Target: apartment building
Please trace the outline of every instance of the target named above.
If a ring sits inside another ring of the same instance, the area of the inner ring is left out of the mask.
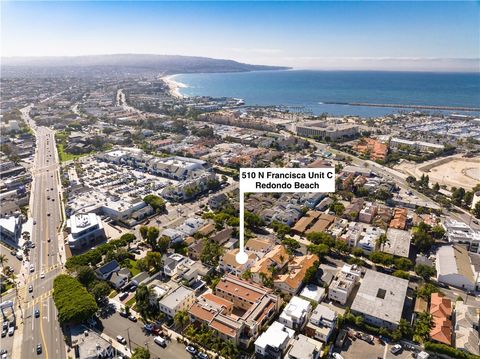
[[[338,317],[337,313],[326,306],[321,304],[319,304],[314,310],[307,325],[306,324],[305,331],[306,335],[319,340],[322,342],[327,343],[334,331],[336,326],[337,317]]]
[[[274,281],[274,287],[282,292],[294,295],[298,292],[302,284],[306,272],[309,268],[313,266],[318,259],[317,256],[310,254],[303,256],[296,256],[290,261],[288,265],[288,269],[287,273],[278,276]]]
[[[296,125],[296,134],[300,136],[315,138],[320,138],[324,140],[328,140],[335,141],[341,139],[354,138],[358,133],[358,126],[353,124],[344,123],[338,124],[331,124],[327,123],[323,122],[306,122],[300,123]]]
[[[190,308],[189,313],[190,319],[193,323],[204,324],[214,331],[223,339],[229,340],[243,348],[247,348],[259,335],[261,331],[273,318],[278,312],[281,306],[282,302],[281,298],[273,294],[271,289],[246,281],[232,275],[225,275],[216,286],[214,295],[204,300],[199,300]],[[236,310],[236,315],[231,314],[233,310]],[[239,316],[238,313],[244,313]]]
[[[361,277],[361,272],[356,265],[351,265],[345,264],[342,268],[337,274],[335,278],[332,282],[329,287],[328,298],[341,304],[341,305],[345,305],[349,298],[351,293],[356,285],[359,281]]]
[[[167,315],[168,317],[173,318],[177,312],[184,310],[188,310],[193,304],[195,300],[195,291],[183,286],[180,286],[174,290],[170,293],[163,297],[159,302],[159,310],[163,313]]]
[[[309,317],[312,310],[312,306],[310,302],[306,300],[296,296],[294,296],[286,306],[280,315],[278,321],[283,324],[289,328],[297,331],[302,330],[307,322]]]
[[[433,326],[430,331],[430,337],[432,340],[443,344],[450,345],[452,344],[452,324],[451,320],[453,311],[452,303],[450,299],[443,297],[438,293],[432,293],[430,302],[431,302],[429,311],[433,318]]]

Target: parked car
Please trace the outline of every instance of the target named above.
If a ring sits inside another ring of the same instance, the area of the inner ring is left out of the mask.
[[[128,318],[128,314],[127,313],[122,311],[122,312],[117,313],[120,314],[121,317]]]
[[[154,338],[154,342],[159,345],[163,347],[165,347],[167,344],[166,340],[163,338],[159,336],[157,336]]]
[[[29,268],[30,272],[34,272],[35,270],[35,268],[33,264],[31,264]]]
[[[11,323],[8,330],[8,334],[9,336],[13,336],[15,331],[15,327],[14,327],[13,323]]]
[[[209,357],[206,353],[200,352],[199,352],[197,356],[198,359],[209,359]]]
[[[40,277],[42,279],[46,278],[45,277],[45,273],[43,272],[41,272]]]
[[[33,285],[29,285],[28,292],[29,290],[29,293],[33,292]]]
[[[125,338],[121,337],[123,336],[117,335],[116,340],[120,343],[122,344],[126,344],[126,342]]]
[[[123,292],[125,293],[121,293],[119,296],[119,299],[122,301],[126,299],[128,296],[128,292]]]
[[[402,352],[403,348],[400,344],[396,344],[392,346],[390,350],[393,355],[394,353],[394,355],[398,354]]]
[[[335,353],[335,351],[332,355],[334,359],[344,359],[339,353]]]
[[[4,338],[2,337],[6,337],[7,333],[7,329],[5,328],[3,329],[2,330],[1,337]]]
[[[186,351],[191,354],[194,355],[198,354],[197,353],[197,349],[194,347],[189,345],[189,346],[186,347]]]
[[[131,315],[130,316],[129,314],[128,319],[133,322],[137,322],[137,318],[135,316]]]
[[[154,325],[150,323],[148,323],[144,325],[144,330],[148,332],[152,332],[154,329]]]
[[[36,317],[37,319],[40,315],[40,312],[38,308],[36,308],[34,312],[35,319]]]

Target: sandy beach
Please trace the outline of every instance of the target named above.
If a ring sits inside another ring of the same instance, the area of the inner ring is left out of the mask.
[[[174,79],[176,75],[169,75],[161,78],[166,83],[169,88],[169,89],[170,94],[174,97],[181,98],[185,97],[180,93],[180,89],[183,88],[187,87],[185,84],[178,82]]]

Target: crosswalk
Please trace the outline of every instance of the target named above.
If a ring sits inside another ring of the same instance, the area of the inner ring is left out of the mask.
[[[34,273],[27,277],[26,284],[27,285],[32,282],[40,278],[42,272],[46,275],[47,274],[50,272],[62,267],[63,266],[59,263],[55,263],[57,264],[52,265],[43,271],[39,272],[38,271]]]
[[[53,295],[53,289],[50,290],[39,295],[32,299],[27,301],[24,306],[24,309],[28,309],[33,307],[47,299]]]

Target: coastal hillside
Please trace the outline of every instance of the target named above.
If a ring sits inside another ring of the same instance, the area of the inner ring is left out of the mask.
[[[99,55],[64,57],[8,57],[2,58],[2,76],[15,76],[22,75],[41,76],[70,75],[81,76],[120,75],[125,76],[158,73],[162,74],[191,73],[232,72],[242,72],[268,70],[276,70],[289,69],[285,67],[246,64],[230,60],[190,56],[135,54],[117,54],[113,55]]]

